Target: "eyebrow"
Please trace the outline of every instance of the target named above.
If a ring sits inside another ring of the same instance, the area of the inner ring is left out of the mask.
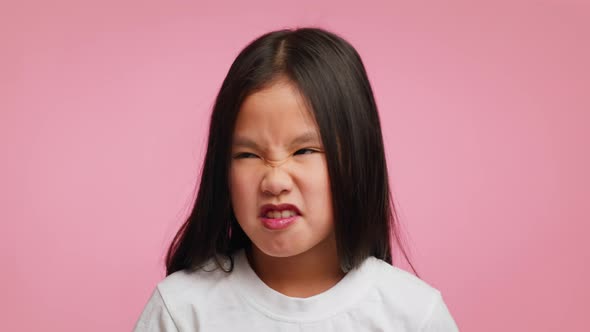
[[[319,139],[318,135],[314,132],[310,131],[298,136],[292,140],[290,145],[291,147],[297,145],[308,143],[319,143]],[[235,147],[243,147],[255,149],[260,150],[260,148],[256,142],[246,137],[237,136],[233,141],[232,145]]]

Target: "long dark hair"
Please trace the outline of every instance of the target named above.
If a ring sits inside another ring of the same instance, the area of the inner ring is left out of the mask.
[[[245,97],[268,86],[280,78],[287,78],[297,87],[304,97],[318,125],[326,157],[330,180],[337,249],[342,269],[346,271],[356,267],[368,256],[374,256],[392,264],[391,240],[395,239],[401,252],[416,274],[401,241],[399,225],[390,191],[381,128],[376,105],[366,71],[359,55],[349,43],[333,33],[317,28],[302,28],[294,30],[279,30],[262,35],[244,48],[233,62],[216,98],[210,122],[207,152],[201,174],[201,180],[195,204],[189,216],[173,239],[166,257],[166,275],[185,269],[199,267],[211,258],[230,257],[233,252],[251,243],[239,225],[232,210],[228,182],[231,142],[238,111]]]

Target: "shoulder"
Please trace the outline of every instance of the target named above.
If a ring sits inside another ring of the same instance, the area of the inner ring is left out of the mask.
[[[213,260],[209,260],[202,268],[193,270],[184,270],[178,271],[168,276],[157,284],[140,317],[136,324],[135,331],[180,331],[190,329],[198,324],[207,308],[219,298],[230,294],[223,285],[227,282],[229,273],[218,267]]]
[[[412,326],[417,329],[425,325],[428,321],[432,319],[433,313],[443,302],[441,292],[423,280],[412,274],[398,267],[393,266],[379,259],[372,257],[370,262],[373,266],[373,281],[374,287],[370,297],[372,302],[379,301],[386,312],[394,313],[396,320],[403,321],[405,326]]]
[[[373,257],[371,259],[373,264],[374,274],[373,274],[376,287],[380,290],[387,293],[395,294],[396,297],[405,299],[412,298],[418,301],[430,301],[435,297],[440,296],[440,292],[435,288],[423,280],[412,274],[398,267],[390,265],[386,262]]]
[[[222,269],[211,259],[200,268],[191,270],[187,269],[175,272],[158,283],[156,287],[166,305],[176,307],[188,304],[197,304],[207,298],[209,298],[209,293],[215,290],[219,290],[219,286],[226,284],[231,272],[227,272],[227,265]]]

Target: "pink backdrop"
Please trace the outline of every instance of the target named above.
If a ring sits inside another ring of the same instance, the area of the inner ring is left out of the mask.
[[[217,89],[238,51],[256,36],[276,28],[315,25],[336,31],[353,43],[364,59],[380,107],[394,194],[415,263],[424,280],[439,288],[462,331],[586,331],[590,287],[588,198],[590,185],[589,128],[590,120],[590,6],[584,1],[448,1],[364,1],[345,6],[341,1],[257,1],[170,1],[158,3],[142,1],[5,1],[0,6],[0,139],[2,159],[0,166],[0,249],[2,260],[0,313],[3,331],[130,331],[157,281],[163,277],[163,258],[167,245],[190,207],[203,154],[208,118]]]

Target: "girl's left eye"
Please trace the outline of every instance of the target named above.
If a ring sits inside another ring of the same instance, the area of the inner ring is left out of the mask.
[[[298,150],[293,154],[297,155],[306,154],[311,154],[317,152],[316,150],[308,149],[309,148],[306,148]]]

